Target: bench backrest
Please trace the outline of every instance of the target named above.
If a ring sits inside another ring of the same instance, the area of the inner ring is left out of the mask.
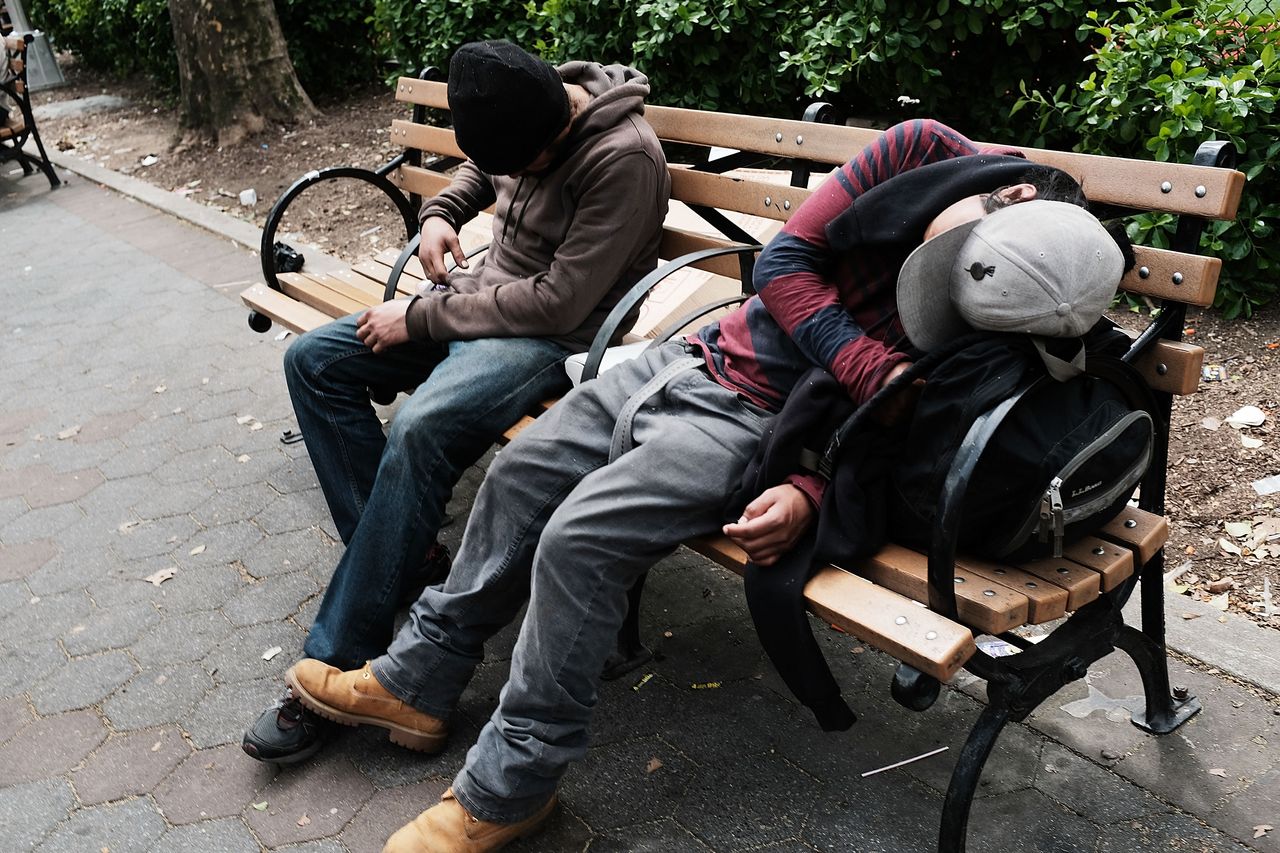
[[[1199,233],[1205,220],[1235,218],[1244,184],[1244,174],[1229,168],[1230,149],[1211,142],[1197,156],[1197,164],[1174,164],[1022,147],[1030,160],[1058,167],[1079,179],[1094,206],[1118,214],[1159,211],[1183,217],[1176,245],[1169,249],[1135,245],[1137,263],[1120,286],[1131,294],[1167,301],[1177,308],[1212,305],[1222,260],[1197,253]],[[754,156],[762,163],[783,161],[795,176],[827,171],[845,161],[882,132],[876,130],[813,122],[654,106],[646,107],[646,118],[664,144],[726,149],[745,153],[726,160],[736,167]],[[744,215],[783,224],[810,193],[810,187],[775,183],[750,173],[718,174],[716,161],[693,166],[672,162],[672,198],[696,210],[739,219]],[[420,123],[426,109],[448,110],[446,86],[441,82],[401,77],[396,86],[396,99],[415,106],[416,121],[395,120],[391,129],[393,143],[415,153],[391,176],[404,190],[420,196],[432,195],[450,181],[441,169],[464,158],[449,129]],[[1203,356],[1201,348],[1181,343],[1180,312],[1176,323],[1168,316],[1152,338],[1160,338],[1135,361],[1157,391],[1188,395],[1198,386]],[[661,255],[667,260],[694,251],[746,242],[747,235],[732,231],[715,235],[667,225]],[[693,264],[700,269],[731,277],[739,276],[738,260],[719,256]]]

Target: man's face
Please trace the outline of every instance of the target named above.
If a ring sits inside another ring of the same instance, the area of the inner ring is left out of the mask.
[[[1006,187],[994,193],[995,199],[989,198],[989,194],[973,195],[962,199],[949,206],[936,216],[925,229],[923,240],[927,241],[946,231],[972,221],[983,218],[991,212],[1002,207],[1034,199],[1037,194],[1035,186],[1027,182]]]
[[[560,133],[529,165],[518,171],[510,173],[509,177],[517,178],[538,176],[545,172],[555,161],[570,130],[571,126],[567,125]]]

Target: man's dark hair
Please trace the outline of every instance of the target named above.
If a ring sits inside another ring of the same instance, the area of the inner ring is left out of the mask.
[[[1031,165],[1019,178],[1018,183],[1031,183],[1037,190],[1036,199],[1062,202],[1088,208],[1088,201],[1079,182],[1064,171],[1046,165]],[[1121,251],[1124,261],[1124,272],[1128,273],[1134,266],[1136,261],[1132,243],[1122,222],[1115,219],[1102,223]],[[1001,187],[987,196],[983,203],[984,209],[989,213],[1010,204],[1001,195],[1001,191],[1007,187]]]

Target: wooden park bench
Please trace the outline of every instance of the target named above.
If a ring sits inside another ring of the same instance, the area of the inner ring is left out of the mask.
[[[14,159],[20,164],[25,175],[32,175],[36,168],[43,172],[54,189],[61,183],[55,172],[38,132],[31,107],[30,93],[27,85],[26,53],[28,46],[35,38],[31,33],[2,36],[4,64],[0,66],[0,93],[8,97],[0,97],[0,110],[17,110],[6,115],[0,112],[0,164]],[[29,139],[34,142],[39,154],[38,158],[25,151],[24,146]]]
[[[1168,526],[1163,516],[1167,454],[1162,442],[1137,502],[1098,533],[1067,548],[1064,558],[1009,565],[939,553],[927,555],[892,544],[857,565],[823,568],[809,581],[804,594],[814,615],[901,661],[890,688],[896,700],[918,711],[932,705],[941,684],[965,669],[987,681],[988,702],[958,759],[944,804],[938,850],[963,852],[969,811],[983,765],[1004,725],[1023,719],[1059,688],[1084,676],[1090,665],[1119,647],[1134,659],[1144,683],[1147,707],[1132,720],[1150,733],[1169,733],[1200,709],[1196,697],[1172,694],[1166,662],[1162,565]],[[712,157],[694,165],[671,165],[673,208],[664,231],[660,268],[639,283],[613,313],[585,359],[584,377],[595,376],[618,321],[654,287],[695,272],[733,282],[734,294],[711,303],[713,310],[740,300],[750,291],[751,267],[762,242],[809,196],[809,176],[845,162],[879,132],[823,123],[821,104],[800,121],[649,106],[645,115],[665,145],[712,150]],[[1234,219],[1245,177],[1231,168],[1235,154],[1228,142],[1203,144],[1193,164],[1169,164],[1024,148],[1029,159],[1059,167],[1079,178],[1103,217],[1156,210],[1181,216],[1173,249],[1136,246],[1137,265],[1121,284],[1126,291],[1160,302],[1164,306],[1127,355],[1157,394],[1167,433],[1172,396],[1193,393],[1200,379],[1203,349],[1180,341],[1186,307],[1212,304],[1221,261],[1196,254],[1204,221]],[[448,184],[447,170],[463,157],[449,129],[423,124],[425,109],[447,110],[444,83],[402,78],[395,98],[414,107],[414,119],[393,121],[390,134],[406,151],[376,172],[345,169],[310,173],[282,195],[263,234],[264,283],[244,291],[254,329],[265,330],[273,321],[299,333],[397,294],[411,294],[422,277],[412,238],[407,248],[335,273],[278,272],[273,241],[282,210],[300,191],[331,177],[354,177],[383,187],[403,214],[408,237],[415,237],[417,200]],[[739,574],[746,555],[724,537],[710,535],[687,545]],[[632,596],[632,611],[619,639],[623,664],[639,656],[638,585]],[[997,636],[1021,651],[995,658],[977,646],[981,635]],[[1140,588],[1142,628],[1124,625],[1122,606]],[[1032,644],[1014,629],[1057,622],[1051,633]],[[700,320],[701,311],[675,319],[655,340],[663,339]],[[517,434],[536,412],[507,434]],[[756,171],[781,164],[783,172]]]

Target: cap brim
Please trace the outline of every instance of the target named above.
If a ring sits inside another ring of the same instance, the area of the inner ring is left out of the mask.
[[[906,333],[914,346],[923,351],[929,351],[972,330],[952,305],[950,279],[958,253],[981,218],[950,229],[923,243],[910,254],[902,266],[898,279],[896,299],[900,319]]]

